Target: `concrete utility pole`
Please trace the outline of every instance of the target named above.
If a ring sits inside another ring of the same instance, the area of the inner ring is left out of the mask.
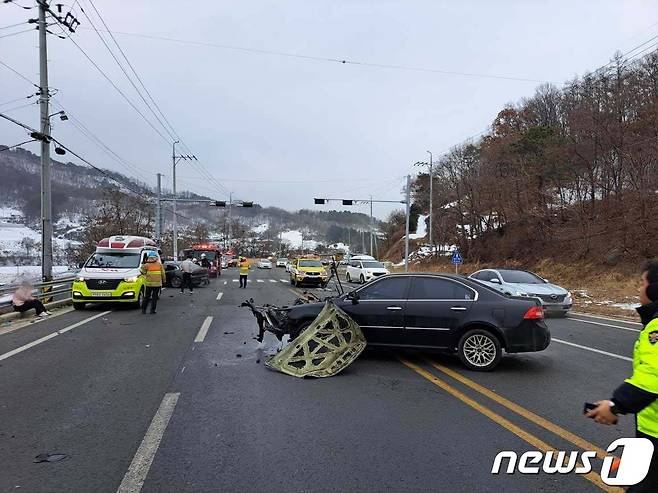
[[[39,7],[38,23],[39,31],[40,86],[39,93],[41,132],[43,137],[41,141],[41,221],[42,230],[41,234],[42,262],[42,281],[52,281],[53,250],[52,245],[53,230],[52,219],[51,188],[51,174],[50,141],[48,137],[50,133],[48,76],[47,57],[47,32],[46,13],[47,5],[45,1],[37,2]]]
[[[228,246],[229,250],[231,248],[232,232],[232,217],[231,213],[232,209],[232,197],[233,193],[231,192],[229,196],[228,218]]]
[[[177,217],[177,207],[176,176],[176,163],[177,165],[175,150],[176,143],[180,141],[174,141],[172,147],[172,155],[173,177],[173,251],[174,261],[178,261],[178,240]]]
[[[372,194],[370,197],[370,254],[372,257],[374,252],[373,245],[374,232],[373,211],[373,205]]]
[[[155,227],[156,229],[155,233],[156,239],[159,245],[161,243],[162,233],[162,220],[161,187],[161,180],[162,174],[157,172],[157,195],[156,218],[156,223]]]
[[[432,228],[433,210],[433,154],[429,151],[425,151],[430,155],[429,172],[430,197],[429,204],[429,242],[432,248],[432,254],[434,254],[434,248]]]
[[[409,262],[409,240],[410,218],[410,193],[411,189],[410,185],[411,183],[410,175],[407,175],[406,184],[406,207],[405,230],[405,259],[404,257],[405,272],[408,272]]]

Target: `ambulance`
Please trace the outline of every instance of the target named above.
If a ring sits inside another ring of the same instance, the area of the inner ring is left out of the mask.
[[[144,280],[140,273],[140,266],[145,260],[148,252],[154,251],[159,255],[158,247],[154,241],[144,237],[123,235],[105,238],[98,242],[96,250],[83,265],[72,284],[72,302],[75,309],[83,309],[89,303],[120,303],[129,304],[135,307],[141,307],[144,297]]]

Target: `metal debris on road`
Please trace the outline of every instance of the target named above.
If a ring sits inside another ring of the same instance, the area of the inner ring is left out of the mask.
[[[266,361],[265,365],[269,368],[297,377],[326,377],[336,375],[354,361],[366,347],[366,340],[358,325],[346,313],[331,302],[327,302],[323,309],[310,326],[281,351]]]

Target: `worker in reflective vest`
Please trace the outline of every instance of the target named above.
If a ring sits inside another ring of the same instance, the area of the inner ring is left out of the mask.
[[[144,279],[145,291],[145,295],[142,307],[142,313],[145,314],[149,301],[151,304],[151,314],[155,314],[161,288],[166,278],[164,269],[158,257],[157,251],[149,251],[146,258],[146,262],[141,266],[140,271]]]
[[[650,440],[653,444],[654,451],[648,473],[643,481],[626,490],[633,493],[658,491],[658,261],[648,263],[643,267],[639,295],[641,305],[637,310],[644,327],[640,332],[634,347],[633,374],[615,390],[611,399],[597,402],[597,406],[586,415],[602,424],[612,425],[617,423],[617,415],[631,413],[636,415],[636,437]]]
[[[240,288],[247,288],[247,279],[250,267],[249,262],[246,257],[241,257],[238,265],[240,278]]]

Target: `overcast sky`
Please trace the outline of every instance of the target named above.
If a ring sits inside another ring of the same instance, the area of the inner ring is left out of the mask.
[[[427,149],[436,157],[451,146],[486,129],[503,105],[531,95],[540,83],[348,64],[115,34],[117,40],[176,132],[225,190],[210,182],[198,169],[183,161],[179,166],[179,187],[222,199],[230,189],[237,198],[288,209],[313,208],[313,196],[399,199],[404,177],[414,162],[428,159]],[[652,0],[478,1],[294,0],[256,1],[93,0],[110,30],[229,46],[368,63],[546,81],[561,83],[606,63],[616,50],[627,51],[658,34],[658,3]],[[162,172],[171,184],[171,146],[152,129],[90,63],[71,41],[49,36],[50,83],[60,103],[117,154],[137,168],[129,174],[155,185],[155,173]],[[165,133],[140,99],[77,6],[81,26],[73,38],[158,129]],[[0,30],[0,60],[38,83],[37,31],[1,37],[30,27],[19,26]],[[38,106],[13,109],[31,100],[2,104],[31,94],[31,85],[0,65],[0,110],[33,126],[38,126]],[[72,122],[55,121],[54,136],[101,167],[130,173],[78,131]],[[36,17],[36,9],[27,11],[10,4],[0,4],[0,29]],[[0,143],[11,145],[25,140],[25,134],[11,124],[0,122]],[[103,27],[88,0],[78,1],[97,28]],[[391,206],[375,206],[376,216],[386,216]],[[32,0],[15,0],[22,5],[33,5]]]

